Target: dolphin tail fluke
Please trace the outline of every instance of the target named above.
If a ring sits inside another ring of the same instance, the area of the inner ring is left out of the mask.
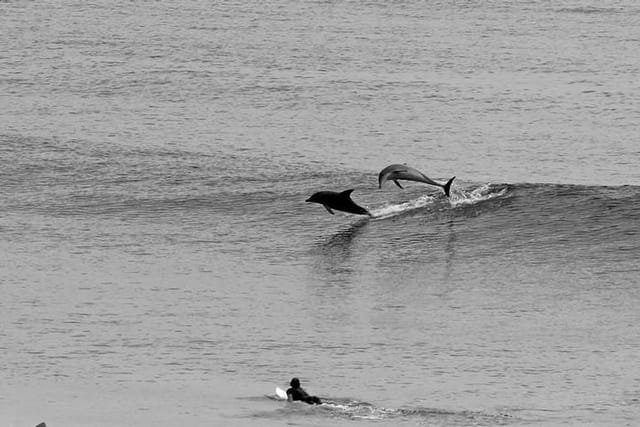
[[[450,197],[450,188],[452,183],[456,177],[454,175],[445,185],[444,183],[443,189],[447,197]]]

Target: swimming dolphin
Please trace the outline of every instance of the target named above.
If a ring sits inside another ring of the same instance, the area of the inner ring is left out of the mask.
[[[322,191],[315,193],[305,201],[322,204],[329,213],[334,214],[333,209],[349,213],[372,216],[368,210],[358,205],[351,199],[350,195],[354,190],[350,189],[339,193],[331,191]]]
[[[432,180],[416,169],[405,165],[397,164],[393,164],[383,169],[379,174],[378,179],[380,189],[384,183],[389,180],[393,181],[399,188],[403,188],[397,180],[405,180],[421,182],[443,188],[446,196],[450,196],[450,187],[455,177],[451,178],[446,184],[441,184]]]

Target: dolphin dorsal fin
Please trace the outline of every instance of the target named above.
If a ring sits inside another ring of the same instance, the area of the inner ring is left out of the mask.
[[[341,197],[350,198],[351,193],[355,190],[353,189],[349,189],[340,193],[340,195]]]

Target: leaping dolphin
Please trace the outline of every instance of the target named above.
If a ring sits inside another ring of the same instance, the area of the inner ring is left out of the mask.
[[[432,180],[416,169],[406,165],[397,164],[393,164],[383,169],[379,174],[378,179],[380,189],[384,183],[389,180],[393,181],[399,188],[403,188],[397,180],[405,180],[421,182],[431,185],[441,187],[448,198],[450,195],[450,187],[455,177],[451,178],[446,184],[441,184]]]
[[[305,201],[322,204],[329,213],[333,215],[334,213],[332,209],[349,213],[372,216],[368,210],[358,205],[351,199],[350,195],[354,190],[350,189],[339,193],[331,191],[322,191],[315,193]]]

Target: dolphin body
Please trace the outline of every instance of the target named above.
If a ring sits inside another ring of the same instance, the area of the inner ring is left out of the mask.
[[[404,180],[422,182],[431,185],[441,187],[444,191],[446,196],[450,197],[450,187],[455,177],[451,178],[446,184],[441,184],[432,180],[416,169],[405,165],[397,164],[393,164],[383,169],[379,174],[378,179],[380,189],[384,183],[389,180],[393,181],[399,188],[403,188],[397,180]]]
[[[368,210],[358,205],[352,200],[350,196],[354,189],[350,189],[339,193],[331,191],[322,191],[315,193],[305,201],[322,204],[329,213],[333,215],[334,214],[333,210],[336,210],[355,214],[372,216]]]

